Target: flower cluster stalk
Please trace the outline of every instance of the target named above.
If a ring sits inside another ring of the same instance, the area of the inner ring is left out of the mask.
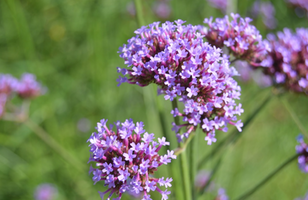
[[[85,170],[85,165],[82,163],[71,154],[65,149],[55,140],[42,128],[37,124],[31,120],[29,119],[27,119],[27,120],[23,122],[26,126],[32,130],[33,132],[34,133],[50,147],[61,156],[65,159],[64,160],[68,162],[75,168],[79,171],[82,172]]]
[[[307,137],[308,137],[308,134],[302,123],[300,121],[296,114],[290,105],[287,100],[282,97],[281,99],[280,97],[280,100],[283,104],[286,109],[289,113],[292,119],[298,127],[303,134]]]
[[[185,198],[186,199],[191,199],[192,195],[191,194],[191,187],[189,173],[189,169],[187,157],[186,152],[186,145],[189,143],[190,139],[187,139],[187,140],[185,144],[179,143],[179,147],[178,148],[182,151],[176,151],[175,154],[176,155],[180,154],[181,169],[182,173],[183,183]],[[177,109],[177,101],[175,98],[172,102],[172,105],[173,111],[176,107]],[[179,118],[177,115],[174,119],[175,124],[179,124]],[[191,138],[194,136],[192,135],[191,134],[189,138]]]
[[[255,186],[251,189],[239,197],[235,199],[237,200],[242,200],[246,199],[254,193],[260,188],[263,186],[272,178],[279,172],[294,160],[298,157],[298,154],[296,154],[287,159],[286,161],[273,171],[261,181]]]

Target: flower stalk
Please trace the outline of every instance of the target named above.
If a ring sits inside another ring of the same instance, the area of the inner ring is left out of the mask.
[[[308,137],[308,134],[302,123],[301,123],[299,119],[290,105],[287,100],[282,97],[281,99],[280,97],[280,100],[283,104],[286,109],[289,113],[292,119],[298,127],[303,134],[307,137]]]
[[[180,154],[181,169],[182,173],[183,183],[185,198],[186,199],[190,199],[192,198],[191,191],[191,187],[189,174],[188,159],[187,161],[186,148],[187,144],[189,143],[194,135],[195,134],[190,134],[190,135],[183,145],[182,143],[179,143],[179,146],[177,150],[175,150],[175,155],[179,155]],[[172,102],[172,106],[173,110],[177,108],[177,101],[175,98]],[[174,119],[175,124],[178,125],[179,123],[179,118],[177,115]]]
[[[246,199],[254,193],[260,188],[264,185],[279,172],[294,160],[298,157],[298,154],[295,154],[288,159],[282,164],[267,176],[254,187],[242,195],[238,198],[235,199],[238,200],[242,200]]]

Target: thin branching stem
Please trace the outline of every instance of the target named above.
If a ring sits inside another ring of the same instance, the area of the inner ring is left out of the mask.
[[[234,64],[235,62],[239,60],[239,58],[236,58],[232,60],[231,59],[230,64]]]
[[[192,197],[191,191],[191,187],[189,175],[189,170],[187,156],[185,150],[184,148],[184,150],[181,154],[180,158],[182,170],[183,183],[185,196],[185,199],[190,200]]]
[[[216,163],[212,171],[209,176],[209,178],[204,186],[200,189],[199,194],[200,195],[202,195],[205,191],[206,193],[206,191],[210,185],[213,179],[221,165],[222,157],[220,157],[218,161]]]
[[[243,200],[246,199],[254,193],[260,188],[264,185],[279,172],[285,167],[289,164],[299,156],[300,155],[296,154],[294,155],[288,159],[282,164],[267,176],[254,187],[242,195],[238,198],[235,199],[239,200]]]
[[[307,137],[308,137],[308,134],[302,123],[300,121],[295,112],[288,102],[287,100],[282,97],[283,98],[280,98],[281,101],[286,109],[289,113],[292,119],[298,127],[303,134]]]
[[[80,162],[76,159],[65,149],[55,140],[42,128],[37,124],[31,120],[29,119],[28,119],[22,123],[25,125],[30,129],[42,140],[50,147],[56,152],[60,155],[68,162],[78,170],[83,172],[85,171],[84,164]]]
[[[192,199],[195,200],[197,199],[197,190],[194,189],[194,184],[197,171],[197,167],[198,151],[198,133],[199,129],[195,131],[195,136],[193,136],[190,147],[190,173],[192,186]]]
[[[185,199],[190,200],[192,197],[190,180],[189,173],[189,169],[187,157],[186,152],[186,147],[191,140],[194,135],[193,133],[190,133],[190,135],[184,144],[179,144],[178,151],[176,149],[175,155],[179,155],[180,153],[180,159],[182,172],[183,184],[184,189]],[[178,108],[176,99],[175,98],[172,102],[172,106],[173,110],[176,108]],[[177,115],[174,119],[176,125],[179,125],[179,118]]]
[[[176,149],[174,154],[178,156],[179,155],[184,152],[185,152],[185,151],[187,147],[187,146],[193,138],[195,134],[196,133],[190,133],[189,137],[187,139],[184,143],[184,144],[179,147]]]
[[[22,117],[22,118],[19,117],[13,114],[6,113],[2,118],[3,120],[12,121],[24,124],[26,126],[42,140],[46,144],[52,149],[60,155],[63,159],[69,163],[78,170],[82,172],[84,172],[85,168],[84,169],[84,164],[80,162],[71,154],[64,148],[55,140],[41,127],[36,123],[31,120],[32,119]]]

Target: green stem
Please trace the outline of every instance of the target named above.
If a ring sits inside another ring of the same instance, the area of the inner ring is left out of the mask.
[[[182,173],[183,183],[185,198],[187,200],[191,200],[192,195],[191,194],[191,187],[189,175],[189,170],[187,158],[186,153],[186,147],[194,135],[194,134],[191,133],[188,138],[185,142],[184,144],[179,144],[178,152],[177,150],[175,153],[175,155],[179,155],[180,154],[181,167]],[[176,108],[178,108],[176,99],[175,98],[172,102],[172,106],[173,110]],[[173,118],[176,125],[179,125],[179,116],[177,116]]]
[[[280,98],[281,101],[289,113],[291,117],[298,127],[303,134],[307,136],[305,137],[308,137],[308,134],[303,125],[300,121],[299,119],[290,105],[286,99],[282,98]]]
[[[241,200],[246,199],[251,195],[254,193],[262,186],[266,183],[273,177],[281,170],[294,160],[300,155],[296,154],[295,154],[287,160],[281,165],[266,177],[258,184],[250,190],[244,194],[240,196],[237,200]]]
[[[140,27],[144,25],[145,25],[144,18],[143,20],[142,7],[141,0],[134,0],[136,13],[137,18],[137,22]]]
[[[189,146],[191,147],[190,152],[190,173],[192,186],[192,194],[193,200],[197,199],[197,192],[194,188],[194,184],[197,171],[197,166],[196,164],[198,156],[198,130],[195,131],[195,137],[192,138],[192,144]]]
[[[194,133],[190,133],[189,137],[188,138],[184,143],[185,144],[183,144],[175,150],[175,151],[174,155],[178,155],[177,156],[184,152],[185,152],[187,146],[190,142],[194,136],[195,135]]]
[[[268,97],[264,100],[258,108],[250,115],[248,117],[244,123],[244,125],[242,128],[242,132],[239,133],[237,129],[235,130],[223,140],[218,144],[215,147],[211,153],[205,156],[201,160],[198,165],[198,169],[202,169],[201,168],[204,164],[205,163],[229,144],[232,142],[234,142],[234,143],[243,135],[244,131],[253,120],[267,104],[268,104],[272,97],[272,93],[269,93]]]
[[[166,121],[166,119],[164,113],[164,109],[162,103],[158,100],[160,99],[156,98],[156,103],[158,108],[159,116],[159,121],[162,129],[163,135],[169,143],[170,141],[171,143],[171,138],[173,134],[168,134],[171,132],[167,130]]]
[[[270,92],[266,99],[262,102],[260,106],[256,109],[255,110],[247,119],[245,123],[245,126],[242,127],[242,132],[236,133],[236,131],[233,133],[234,137],[233,135],[233,140],[231,142],[235,143],[243,134],[244,129],[246,129],[246,128],[260,112],[261,111],[265,108],[268,103],[269,103],[273,96],[274,95]]]
[[[207,189],[210,185],[219,168],[221,164],[222,158],[221,156],[215,165],[212,172],[211,173],[208,180],[204,186],[199,190],[199,195],[202,195]]]
[[[167,165],[168,173],[173,179],[172,187],[174,188],[175,199],[180,200],[184,200],[184,197],[181,184],[181,177],[180,177],[176,175],[181,173],[177,163],[173,161],[169,164],[171,165]],[[167,134],[171,132],[169,130],[168,132],[165,122],[166,122],[164,112],[162,111],[164,111],[163,107],[158,99],[159,98],[156,98],[159,112],[159,119],[162,129],[163,135],[169,143],[170,141],[171,143],[171,134]]]
[[[22,122],[29,128],[41,139],[50,147],[60,155],[68,162],[78,170],[82,172],[84,172],[84,164],[79,162],[77,159],[76,159],[69,153],[59,144],[43,129],[38,125],[29,119],[25,120],[27,121]]]
[[[189,170],[187,158],[185,148],[184,150],[180,156],[182,170],[183,184],[184,186],[185,200],[191,200],[192,195],[191,194],[191,187],[189,175]]]

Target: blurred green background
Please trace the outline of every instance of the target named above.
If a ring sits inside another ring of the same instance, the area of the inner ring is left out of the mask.
[[[111,122],[132,118],[135,122],[144,120],[146,131],[155,133],[156,137],[162,136],[157,110],[158,104],[164,111],[164,121],[170,131],[172,118],[170,114],[171,103],[164,100],[163,96],[154,96],[155,86],[143,88],[134,85],[124,84],[117,88],[118,74],[115,67],[125,67],[117,52],[118,48],[131,38],[138,27],[135,16],[129,13],[127,9],[134,2],[127,0],[1,0],[0,5],[0,73],[9,73],[18,78],[25,72],[33,73],[42,84],[48,88],[46,94],[32,101],[30,112],[30,118],[44,129],[54,139],[79,161],[80,166],[75,167],[47,145],[24,124],[0,120],[0,200],[32,199],[36,187],[43,183],[53,183],[58,190],[57,200],[76,199],[100,199],[97,191],[106,191],[102,183],[93,184],[92,178],[88,174],[89,147],[86,141],[95,130],[96,122],[105,117]],[[252,187],[275,168],[295,153],[296,136],[301,132],[277,96],[273,97],[270,102],[246,130],[238,142],[224,150],[222,163],[214,179],[215,186],[225,188],[230,199],[234,199]],[[258,199],[287,200],[302,196],[308,191],[308,176],[299,171],[295,160],[249,199]],[[157,21],[182,19],[192,24],[201,24],[206,17],[224,17],[220,10],[214,9],[204,0],[194,0],[190,1],[178,0],[170,1],[171,15],[166,19],[161,19],[154,14],[153,7],[158,1],[142,0],[145,23]],[[308,25],[306,17],[299,18],[292,7],[288,6],[284,1],[273,1],[276,11],[277,27],[273,30],[266,29],[261,18],[255,19],[254,23],[264,36],[268,33],[279,31],[285,27],[294,28]],[[245,112],[241,117],[243,121],[265,99],[271,89],[260,88],[252,82],[242,83],[242,102]],[[308,100],[305,95],[287,94],[283,97],[287,100],[306,130],[308,130]],[[200,133],[199,138],[198,155],[199,159],[211,152],[215,144],[208,146],[204,140],[205,135]],[[243,16],[249,16],[253,1],[238,1],[238,12]],[[203,169],[211,170],[216,163],[215,158],[204,165]],[[198,199],[213,199],[216,189]],[[164,168],[157,172],[156,176],[169,176]],[[218,141],[230,133],[217,132]],[[143,96],[148,92],[154,97],[150,100]],[[176,143],[174,138],[171,148],[176,148]],[[160,194],[152,199],[161,199]],[[126,194],[123,199],[131,199]]]

